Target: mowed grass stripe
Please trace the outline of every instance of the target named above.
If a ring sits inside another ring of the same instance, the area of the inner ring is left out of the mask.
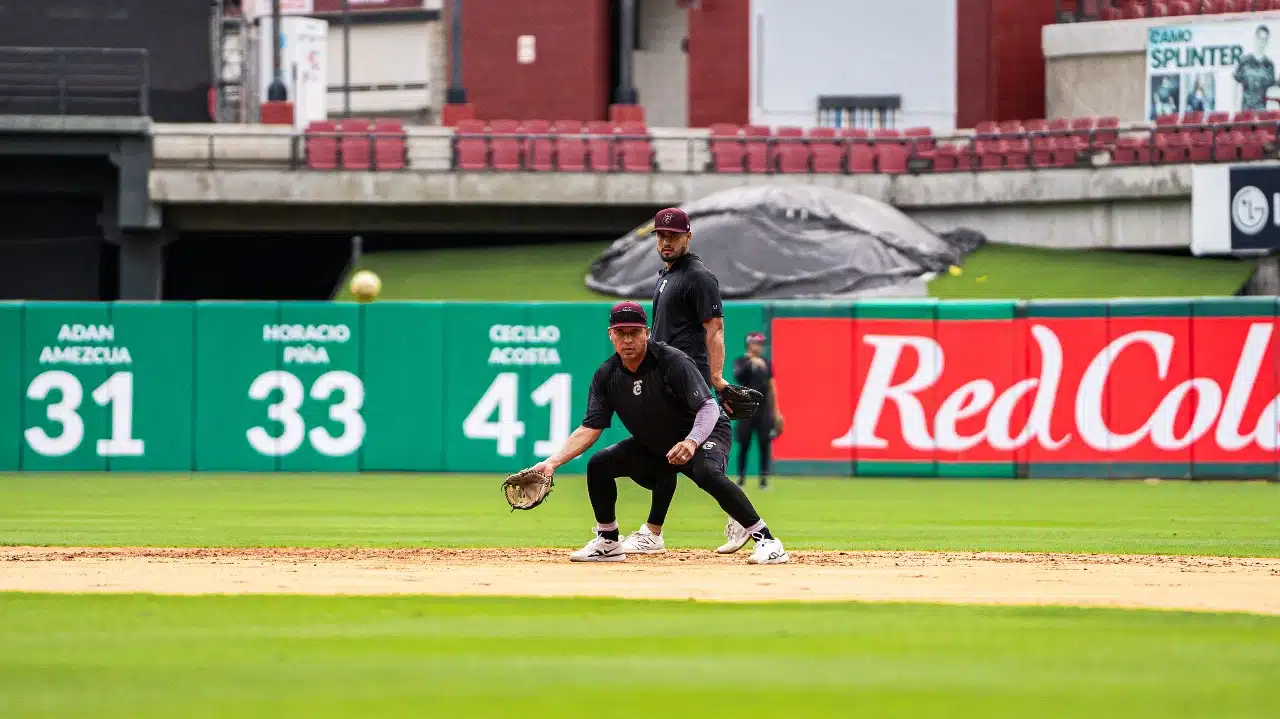
[[[1191,717],[1262,717],[1273,711],[1278,694],[1273,673],[1280,664],[1280,619],[1251,616],[1097,610],[897,605],[732,605],[599,600],[250,597],[67,596],[0,594],[0,714],[7,717],[70,716],[192,717],[469,716],[559,717],[630,713],[647,708],[673,718],[729,713],[756,716]]]
[[[559,475],[553,497],[535,511],[511,513],[501,495],[498,477],[483,475],[138,475],[114,474],[0,474],[0,545],[227,547],[304,546],[577,547],[589,539],[593,523],[582,476]],[[1004,551],[1257,556],[1280,557],[1280,484],[1222,482],[1164,482],[1153,486],[1138,482],[1071,480],[854,480],[782,478],[766,492],[748,490],[764,518],[791,549]],[[725,517],[710,497],[682,478],[667,524],[667,542],[672,548],[709,548],[720,544]],[[650,495],[626,479],[620,480],[619,520],[627,531],[645,520]]]

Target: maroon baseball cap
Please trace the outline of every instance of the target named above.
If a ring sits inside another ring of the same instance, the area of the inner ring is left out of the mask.
[[[647,328],[647,316],[642,306],[636,302],[624,301],[616,304],[611,308],[609,328],[636,327]]]
[[[691,224],[688,215],[682,210],[678,208],[668,208],[660,211],[656,214],[654,221],[654,232],[687,233],[691,231]]]

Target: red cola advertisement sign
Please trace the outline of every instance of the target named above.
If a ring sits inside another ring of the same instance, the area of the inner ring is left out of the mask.
[[[992,464],[1024,467],[1024,473],[1045,476],[1184,476],[1203,472],[1216,475],[1273,476],[1280,444],[1279,333],[1275,316],[1194,316],[1192,302],[1186,302],[1181,315],[1161,316],[1102,307],[1094,316],[1036,316],[975,319],[842,317],[775,317],[772,323],[772,353],[787,430],[774,445],[775,457],[782,462]]]

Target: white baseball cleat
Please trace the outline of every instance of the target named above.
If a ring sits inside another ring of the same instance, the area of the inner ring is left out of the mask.
[[[735,520],[730,519],[725,529],[726,543],[717,548],[716,552],[722,554],[729,554],[734,553],[741,549],[746,544],[750,537],[745,528]]]
[[[789,562],[789,555],[785,550],[781,542],[776,539],[757,539],[754,550],[748,561],[752,564],[780,564]]]
[[[621,541],[621,550],[626,553],[647,554],[665,553],[665,543],[662,535],[656,535],[651,532],[646,524],[626,538]]]
[[[613,562],[626,561],[627,556],[622,547],[622,543],[618,541],[607,539],[597,533],[596,537],[585,545],[583,549],[573,552],[570,556],[570,562]]]

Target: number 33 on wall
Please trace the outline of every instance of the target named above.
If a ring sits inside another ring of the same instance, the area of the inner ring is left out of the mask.
[[[245,433],[250,445],[261,454],[271,456],[289,455],[300,447],[305,436],[318,453],[332,457],[349,455],[361,448],[366,432],[366,424],[360,412],[364,401],[364,387],[361,379],[347,371],[329,371],[317,378],[310,388],[310,399],[325,401],[336,391],[342,391],[343,399],[329,408],[329,418],[343,426],[342,434],[334,438],[324,427],[313,427],[308,433],[299,411],[306,395],[301,382],[293,373],[273,369],[260,375],[250,384],[249,397],[255,400],[266,400],[276,389],[281,392],[281,399],[267,408],[267,418],[280,424],[284,429],[279,436],[273,437],[263,427],[253,427]]]

